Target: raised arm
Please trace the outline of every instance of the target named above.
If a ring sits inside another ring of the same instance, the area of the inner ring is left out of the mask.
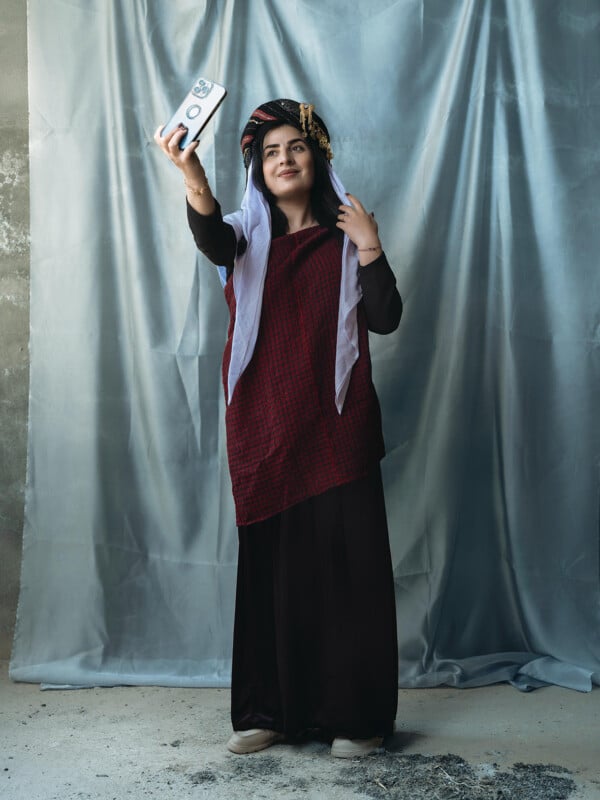
[[[378,226],[373,214],[368,213],[355,196],[348,194],[349,204],[340,204],[337,227],[344,231],[357,247],[360,267],[358,273],[362,294],[362,301],[366,314],[369,330],[381,334],[392,333],[398,326],[402,312],[402,301],[396,286],[396,281],[382,248],[378,233]]]
[[[226,267],[228,275],[232,272],[237,247],[237,243],[233,227],[223,221],[219,203],[214,200],[215,206],[214,211],[209,215],[200,214],[188,201],[187,208],[188,223],[193,235],[197,247],[213,264]]]
[[[186,132],[184,126],[162,136],[162,127],[155,132],[155,141],[168,158],[182,173],[186,191],[188,221],[197,246],[214,264],[232,269],[237,245],[233,228],[223,221],[220,207],[212,193],[202,164],[196,152],[199,144],[197,140],[192,142],[181,151],[179,144]]]
[[[210,215],[215,211],[215,202],[202,164],[196,152],[199,145],[198,140],[192,142],[183,150],[179,150],[179,143],[186,133],[187,129],[183,127],[174,130],[162,137],[162,125],[154,134],[154,140],[165,154],[182,173],[187,195],[188,202],[199,214]]]

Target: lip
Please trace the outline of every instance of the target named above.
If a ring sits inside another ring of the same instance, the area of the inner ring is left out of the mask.
[[[285,170],[278,174],[278,177],[289,177],[298,174],[299,170]]]

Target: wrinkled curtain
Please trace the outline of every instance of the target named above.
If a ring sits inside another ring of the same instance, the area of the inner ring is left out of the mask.
[[[60,685],[115,684],[226,685],[229,679],[237,542],[225,453],[220,361],[228,322],[216,270],[197,254],[187,227],[181,177],[152,142],[152,135],[199,74],[226,84],[229,96],[203,135],[200,150],[211,185],[225,212],[238,208],[244,184],[238,136],[252,108],[270,98],[286,96],[314,102],[331,130],[335,167],[347,187],[374,211],[406,305],[400,329],[392,336],[371,338],[375,379],[382,405],[388,455],[383,464],[397,593],[401,685],[474,686],[508,679],[523,689],[548,683],[589,690],[600,672],[598,578],[599,348],[600,12],[589,0],[175,0],[29,0],[32,264],[29,459],[21,594],[11,672],[13,679]]]

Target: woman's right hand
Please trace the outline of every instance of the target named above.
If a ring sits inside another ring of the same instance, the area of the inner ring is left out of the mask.
[[[162,137],[162,132],[165,126],[161,126],[155,131],[154,140],[169,159],[186,175],[204,171],[196,152],[199,145],[199,140],[195,140],[189,144],[182,150],[178,146],[188,131],[185,127],[176,128]]]
[[[187,191],[188,202],[201,214],[211,214],[214,209],[214,201],[203,166],[196,152],[199,145],[199,140],[193,141],[182,150],[178,147],[180,142],[187,132],[185,127],[176,128],[162,137],[163,125],[155,131],[154,139],[161,149],[174,165],[182,171]]]

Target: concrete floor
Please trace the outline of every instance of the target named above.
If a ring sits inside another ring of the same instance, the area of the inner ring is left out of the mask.
[[[461,798],[465,800],[486,798],[600,800],[599,747],[600,691],[584,694],[551,686],[525,695],[505,684],[470,690],[444,688],[400,691],[396,735],[386,743],[387,752],[353,763],[331,758],[327,744],[281,745],[251,756],[232,756],[223,747],[229,732],[229,690],[126,687],[64,691],[41,691],[37,685],[12,683],[8,678],[6,662],[0,662],[0,796],[5,800],[63,800],[142,798],[179,798],[245,798],[302,798],[330,800],[354,798]],[[567,770],[575,785],[565,794],[552,794],[545,788],[487,793],[475,777],[513,768],[517,763],[554,765],[553,775]],[[401,768],[435,767],[436,780],[443,777],[447,785],[441,795],[439,788],[405,793],[409,774],[396,771]],[[461,782],[452,777],[450,753],[461,758],[475,770]],[[393,759],[396,772],[392,781],[390,767]],[[418,756],[446,757],[426,760]]]

